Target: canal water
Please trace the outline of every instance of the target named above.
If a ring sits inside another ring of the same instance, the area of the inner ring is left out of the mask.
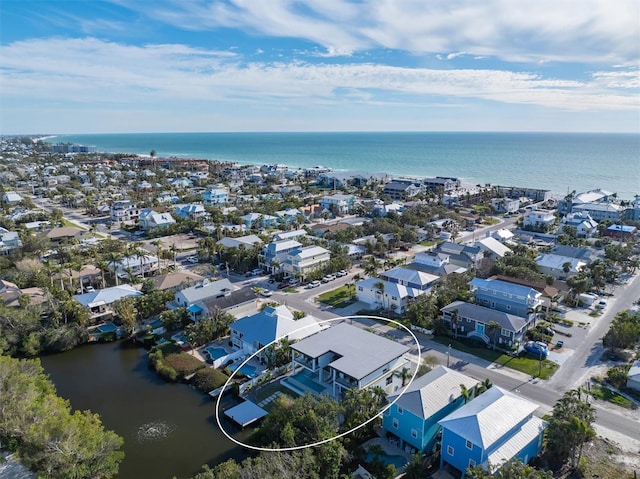
[[[215,418],[215,401],[184,384],[169,384],[160,379],[148,368],[147,351],[130,343],[113,343],[87,345],[61,354],[42,357],[42,365],[55,385],[59,395],[69,400],[73,409],[89,410],[100,415],[104,426],[123,437],[125,457],[121,463],[118,479],[157,479],[188,478],[198,472],[204,464],[214,465],[232,457],[239,460],[247,456],[244,451],[226,438],[218,428]]]

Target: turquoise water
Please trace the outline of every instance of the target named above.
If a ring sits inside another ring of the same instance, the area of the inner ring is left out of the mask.
[[[250,378],[255,378],[257,374],[256,370],[257,371],[256,367],[249,365],[248,364],[243,366],[238,369],[236,365],[232,364],[229,368],[233,371],[237,370],[241,373],[245,375]]]
[[[469,183],[493,184],[505,186],[523,186],[548,189],[556,193],[565,193],[572,190],[583,191],[600,187],[618,193],[620,198],[631,199],[640,192],[640,135],[634,134],[523,133],[389,132],[318,133],[189,133],[66,135],[48,139],[52,143],[63,141],[96,146],[99,151],[147,154],[154,148],[158,157],[171,156],[238,162],[245,164],[264,164],[283,163],[293,167],[308,167],[323,165],[337,170],[383,172],[395,175],[426,176],[453,176]]]
[[[209,346],[205,348],[205,350],[210,356],[213,360],[218,359],[229,354],[222,348],[218,348]]]
[[[325,388],[311,379],[307,377],[307,373],[303,371],[294,375],[293,378],[302,384],[318,393],[324,392]]]

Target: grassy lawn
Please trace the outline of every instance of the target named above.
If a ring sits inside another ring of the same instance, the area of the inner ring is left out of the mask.
[[[605,386],[594,384],[591,388],[590,392],[595,398],[615,404],[623,407],[629,409],[635,409],[635,405],[629,400],[623,396]]]
[[[337,308],[342,308],[347,306],[353,303],[355,299],[352,293],[352,289],[349,285],[345,285],[330,291],[325,292],[318,296],[318,300],[323,303],[331,306]]]
[[[484,347],[473,347],[452,338],[440,337],[435,337],[434,340],[445,345],[451,344],[452,348],[474,355],[478,357],[497,364],[506,367],[537,377],[540,369],[540,379],[549,379],[557,369],[558,365],[546,359],[542,361],[542,368],[540,368],[539,360],[528,356],[516,357],[496,351],[491,350]]]
[[[283,292],[292,293],[296,293],[299,291],[296,288],[292,287],[287,287],[283,289]]]

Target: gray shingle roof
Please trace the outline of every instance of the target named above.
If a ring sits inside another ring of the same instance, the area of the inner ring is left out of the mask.
[[[465,318],[474,320],[488,325],[492,320],[499,324],[501,328],[514,332],[519,332],[526,326],[527,322],[524,318],[488,308],[474,304],[468,303],[461,301],[455,301],[440,310],[444,312],[450,312],[456,309],[460,318]]]

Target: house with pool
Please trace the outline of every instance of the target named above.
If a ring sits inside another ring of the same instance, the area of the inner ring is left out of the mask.
[[[405,355],[410,349],[406,346],[347,323],[339,323],[297,342],[291,346],[292,354],[292,372],[281,383],[298,393],[310,392],[314,394],[327,394],[340,399],[345,391],[352,388],[364,389],[370,387],[380,387],[388,394],[398,390],[402,385],[402,381],[397,372],[409,367],[409,360]]]
[[[463,374],[442,366],[438,366],[429,372],[415,379],[402,394],[395,393],[387,397],[389,403],[396,402],[383,414],[382,428],[387,436],[401,448],[406,451],[421,451],[429,455],[434,452],[441,427],[437,422],[465,404],[461,388],[462,384],[470,391],[474,391],[478,381]]]
[[[512,459],[520,459],[525,465],[541,451],[543,436],[547,423],[533,414],[539,405],[495,386],[485,392],[439,421],[442,428],[441,453],[440,468],[448,465],[463,473],[467,468],[479,465],[492,473],[496,472],[503,463]]]

